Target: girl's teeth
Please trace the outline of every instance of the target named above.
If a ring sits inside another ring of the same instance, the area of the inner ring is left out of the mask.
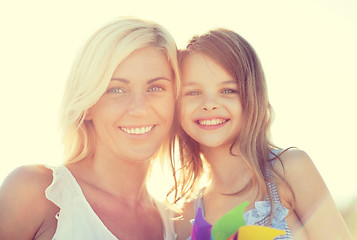
[[[122,127],[121,129],[125,132],[129,133],[130,134],[136,134],[134,135],[144,134],[150,131],[154,127],[152,126],[148,126],[146,127],[136,128],[132,128],[130,129]]]
[[[198,124],[205,125],[217,125],[221,124],[225,122],[225,120],[221,119],[213,119],[211,120],[201,120],[197,121],[200,123]]]

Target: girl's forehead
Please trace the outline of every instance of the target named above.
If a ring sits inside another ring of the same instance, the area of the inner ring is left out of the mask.
[[[194,53],[187,57],[181,66],[182,78],[183,83],[189,84],[188,82],[205,79],[207,80],[212,79],[216,79],[224,81],[232,81],[233,77],[220,65],[212,58],[208,56],[198,53]]]

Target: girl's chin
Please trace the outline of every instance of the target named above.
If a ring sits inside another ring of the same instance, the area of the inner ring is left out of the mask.
[[[220,148],[226,148],[227,146],[230,147],[231,145],[226,144],[218,142],[201,142],[200,144],[201,148],[208,148],[212,149],[217,148],[217,149]]]

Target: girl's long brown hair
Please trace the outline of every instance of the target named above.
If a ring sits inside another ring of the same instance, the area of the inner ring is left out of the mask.
[[[237,82],[240,99],[243,107],[243,125],[242,130],[231,147],[231,154],[234,155],[232,150],[236,143],[238,143],[245,163],[251,174],[251,181],[237,193],[253,188],[257,186],[259,190],[264,196],[268,195],[273,207],[274,204],[270,192],[268,191],[266,182],[273,181],[267,172],[271,172],[274,176],[284,182],[284,178],[274,170],[271,161],[277,159],[280,161],[279,156],[273,153],[273,149],[279,149],[271,143],[270,136],[270,128],[273,112],[268,99],[267,88],[265,78],[261,64],[254,50],[248,42],[238,34],[227,29],[220,28],[209,32],[203,35],[194,37],[189,43],[186,49],[179,52],[179,66],[181,66],[186,57],[193,53],[199,53],[209,57],[225,69]],[[185,133],[182,128],[178,125],[177,140],[180,157],[179,166],[175,166],[176,170],[176,184],[169,194],[174,193],[174,202],[191,198],[198,188],[199,181],[203,174],[203,162],[200,156],[199,144]]]

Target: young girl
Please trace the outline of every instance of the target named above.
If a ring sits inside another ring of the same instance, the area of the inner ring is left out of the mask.
[[[303,151],[293,148],[282,150],[271,143],[269,133],[272,111],[268,100],[266,83],[260,61],[249,43],[236,33],[225,29],[217,29],[191,40],[187,48],[180,53],[179,62],[182,73],[182,87],[179,108],[181,127],[178,138],[181,156],[181,166],[177,200],[186,199],[181,217],[175,224],[178,239],[186,239],[190,236],[192,227],[190,220],[194,219],[197,209],[201,207],[205,220],[212,225],[232,208],[246,201],[250,202],[243,216],[247,225],[264,225],[283,230],[287,233],[275,239],[351,239],[350,234],[323,180],[308,155]],[[205,165],[208,167],[208,181],[203,188],[198,185],[203,178]]]

